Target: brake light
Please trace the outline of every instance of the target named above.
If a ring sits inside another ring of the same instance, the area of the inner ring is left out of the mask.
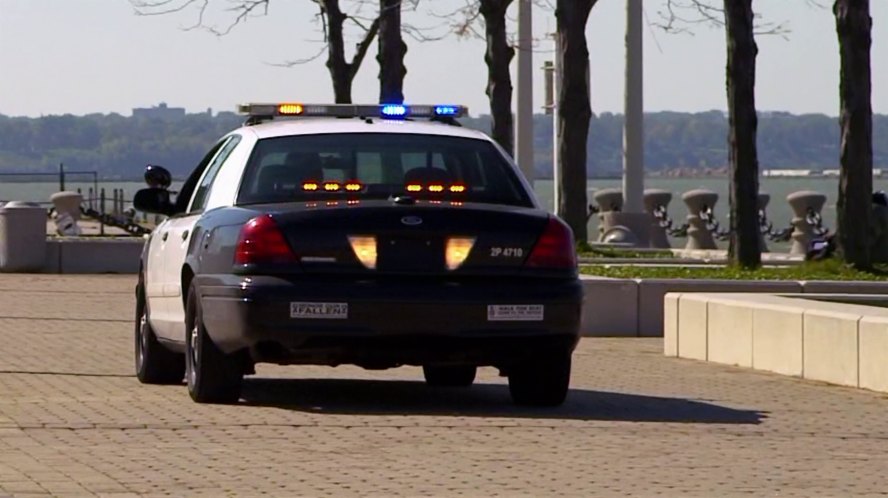
[[[296,257],[284,237],[277,224],[270,215],[264,215],[252,219],[243,226],[239,235],[235,255],[235,264],[239,265],[265,263],[279,263],[296,262]]]
[[[526,266],[541,268],[566,269],[575,268],[577,264],[573,232],[562,220],[550,215],[547,225],[539,238],[526,262]]]

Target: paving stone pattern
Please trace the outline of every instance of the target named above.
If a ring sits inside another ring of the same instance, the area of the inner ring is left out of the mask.
[[[888,398],[877,394],[740,369],[662,357],[660,339],[585,339],[574,356],[573,389],[565,406],[557,409],[524,409],[511,406],[505,381],[486,368],[472,389],[427,389],[417,368],[370,372],[348,367],[333,368],[261,366],[246,382],[243,401],[235,406],[203,406],[191,403],[184,386],[141,386],[132,375],[133,276],[0,275],[0,497],[77,496],[658,496],[874,496],[888,494]]]

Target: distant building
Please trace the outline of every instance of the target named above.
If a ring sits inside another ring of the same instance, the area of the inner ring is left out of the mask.
[[[166,103],[162,102],[157,106],[149,108],[133,108],[133,117],[138,118],[169,120],[176,120],[184,118],[186,112],[184,108],[174,108],[168,107]]]

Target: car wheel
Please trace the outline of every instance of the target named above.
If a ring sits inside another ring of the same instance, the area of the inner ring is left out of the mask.
[[[509,387],[513,401],[518,405],[539,406],[557,406],[562,404],[566,397],[569,387],[571,367],[571,354],[553,354],[526,362],[513,368],[508,375]]]
[[[423,371],[426,382],[429,386],[440,387],[466,387],[471,386],[475,379],[477,368],[474,366],[423,366]]]
[[[241,354],[225,354],[214,344],[208,335],[202,319],[202,311],[194,284],[189,289],[186,304],[186,322],[188,331],[186,335],[186,379],[190,396],[195,401],[201,403],[234,403],[238,401],[245,368],[245,363]]]
[[[134,333],[134,355],[136,376],[140,382],[147,384],[181,384],[184,376],[185,366],[185,356],[170,350],[160,344],[150,324],[149,317],[149,309],[142,282],[136,286],[136,307]]]

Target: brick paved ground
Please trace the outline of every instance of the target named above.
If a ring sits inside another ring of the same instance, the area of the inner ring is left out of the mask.
[[[184,387],[142,387],[131,374],[132,276],[0,276],[0,496],[313,496],[344,495],[529,496],[553,495],[722,496],[855,496],[888,493],[888,399],[876,394],[741,370],[661,357],[659,340],[584,340],[576,354],[573,388],[566,406],[553,410],[513,408],[503,381],[485,370],[479,384],[468,390],[432,390],[423,386],[418,368],[369,373],[354,368],[263,367],[246,382],[245,401],[237,406],[200,406],[191,402]]]

